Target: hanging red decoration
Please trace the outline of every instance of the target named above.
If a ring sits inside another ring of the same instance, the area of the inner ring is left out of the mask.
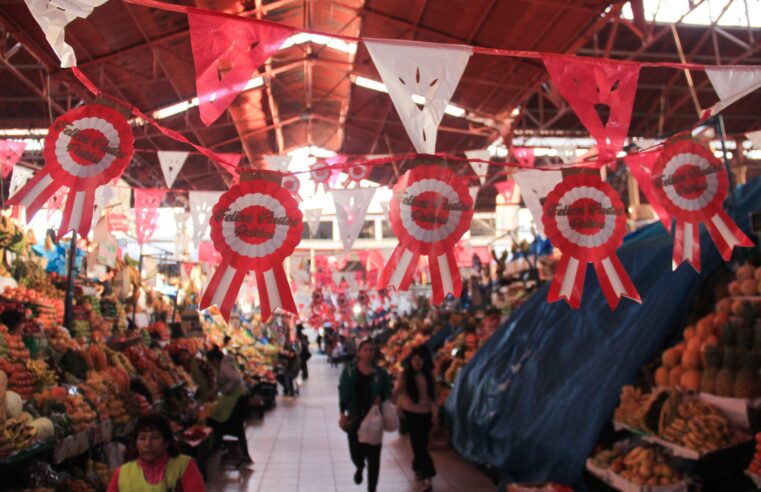
[[[152,237],[156,230],[159,213],[158,208],[166,195],[167,189],[142,189],[134,188],[135,208],[135,215],[136,237],[138,244],[144,244]]]
[[[434,304],[440,303],[448,292],[459,296],[461,289],[461,280],[453,251],[456,243],[469,228],[473,214],[473,203],[465,180],[447,168],[434,165],[427,165],[407,171],[394,186],[389,213],[392,230],[399,239],[399,243],[382,272],[376,288],[383,289],[392,286],[399,290],[407,290],[411,282],[420,256],[426,254],[429,258]]]
[[[344,187],[347,187],[351,182],[355,182],[359,184],[363,179],[368,179],[371,171],[371,167],[365,164],[352,164],[346,171],[348,175],[348,179],[344,183]]]
[[[623,147],[629,129],[640,66],[636,63],[582,58],[559,55],[545,55],[542,60],[554,84],[595,140],[598,148],[598,162],[609,162],[614,168],[616,155]]]
[[[323,163],[319,162],[311,166],[310,171],[310,175],[315,184],[315,192],[320,184],[324,185],[325,190],[329,190],[329,182],[332,175],[332,170]]]
[[[299,200],[301,200],[299,195],[300,187],[300,181],[297,176],[293,175],[283,175],[282,178],[281,185]]]
[[[277,308],[297,314],[296,308],[282,264],[299,243],[303,228],[302,215],[296,201],[288,191],[280,185],[263,180],[241,182],[222,195],[212,211],[210,222],[211,238],[222,259],[204,293],[199,307],[203,309],[213,304],[217,304],[223,316],[228,319],[246,273],[254,269],[261,305],[262,320],[266,321]]]
[[[119,112],[112,108],[98,104],[91,104],[70,111],[60,116],[49,129],[44,146],[45,167],[8,200],[7,205],[20,205],[25,207],[29,219],[63,186],[70,188],[57,236],[59,239],[71,229],[83,236],[87,235],[91,226],[96,188],[120,177],[129,162],[133,152],[134,138],[129,124]]]
[[[562,256],[548,294],[549,303],[565,299],[572,308],[577,309],[581,303],[587,263],[593,263],[604,294],[611,309],[615,309],[622,295],[641,303],[640,296],[616,255],[616,250],[622,243],[626,228],[626,220],[623,203],[610,185],[601,181],[598,175],[575,175],[566,178],[549,193],[544,203],[542,219],[545,231],[552,244],[561,250]]]
[[[682,140],[667,145],[653,166],[652,174],[653,192],[657,201],[676,221],[675,237],[673,255],[673,269],[677,268],[683,261],[689,262],[696,271],[700,272],[700,252],[699,223],[704,223],[724,260],[728,262],[735,246],[753,246],[752,242],[726,213],[722,207],[728,192],[728,179],[724,167],[708,148],[689,140]]]

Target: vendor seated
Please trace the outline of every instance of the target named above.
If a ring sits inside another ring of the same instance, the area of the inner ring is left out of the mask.
[[[180,490],[184,492],[205,492],[203,477],[193,459],[188,456],[179,454],[168,420],[159,414],[143,415],[137,422],[131,442],[132,450],[137,455],[137,459],[126,463],[116,470],[109,484],[107,492],[166,492]]]

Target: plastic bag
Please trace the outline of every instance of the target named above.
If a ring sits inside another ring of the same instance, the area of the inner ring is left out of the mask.
[[[379,405],[374,405],[362,421],[357,433],[359,442],[372,445],[380,445],[382,442],[384,427],[384,420]]]
[[[383,429],[387,432],[394,432],[398,429],[399,425],[399,419],[397,411],[395,405],[389,400],[384,400],[381,405],[381,411],[383,419]]]

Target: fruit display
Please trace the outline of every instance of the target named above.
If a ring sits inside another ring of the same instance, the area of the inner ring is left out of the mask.
[[[29,447],[34,443],[36,436],[36,428],[30,424],[32,420],[30,416],[21,414],[21,416],[7,420],[0,430],[0,454],[5,448],[6,452],[10,447],[14,451],[20,451]]]
[[[20,335],[10,333],[7,327],[1,324],[0,325],[0,337],[3,341],[3,346],[5,346],[8,356],[12,359],[23,362],[30,358],[30,354]]]
[[[50,368],[44,359],[36,359],[34,360],[28,360],[25,362],[25,366],[33,376],[37,387],[42,387],[42,388],[58,384],[58,376]]]
[[[756,325],[761,315],[761,304],[754,298],[726,297],[717,302],[714,311],[683,330],[683,341],[663,352],[661,359],[662,365],[655,371],[655,385],[733,398],[752,399],[761,397],[761,326]],[[756,296],[761,278],[761,270],[746,264],[737,269],[735,279],[729,284],[728,291],[733,296]]]
[[[387,341],[385,346],[381,348],[381,352],[390,373],[395,374],[402,372],[402,363],[406,358],[414,347],[423,343],[429,338],[432,333],[432,329],[430,325],[418,327],[414,325],[404,325],[391,335]]]
[[[686,397],[678,391],[662,390],[647,394],[630,386],[625,386],[621,394],[621,403],[615,412],[615,421],[625,426],[663,439],[669,442],[703,454],[724,448],[735,443],[737,439],[730,428],[728,419],[714,407],[698,399]]]
[[[631,484],[639,486],[652,486],[671,485],[683,481],[684,477],[674,466],[674,460],[666,454],[653,446],[642,444],[638,444],[631,446],[626,443],[620,443],[612,449],[606,449],[599,452],[591,458],[591,464],[598,469],[607,471],[618,476]]]
[[[757,433],[755,436],[755,451],[752,462],[750,464],[748,470],[749,473],[756,476],[756,477],[761,478],[761,433]]]
[[[94,488],[87,481],[80,479],[75,480],[65,480],[62,484],[60,490],[63,492],[96,492]]]
[[[17,393],[25,400],[31,399],[36,389],[36,383],[34,375],[26,368],[22,362],[14,362],[6,358],[0,358],[0,369],[8,375],[8,388]]]
[[[148,331],[152,336],[161,341],[169,341],[170,337],[168,326],[164,322],[158,321],[148,326]]]

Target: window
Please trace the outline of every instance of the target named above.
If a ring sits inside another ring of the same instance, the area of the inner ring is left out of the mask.
[[[496,219],[492,218],[473,218],[471,225],[470,232],[471,236],[491,236],[495,235],[496,225]]]
[[[396,238],[396,237],[392,229],[391,230],[390,222],[384,219],[383,219],[381,223],[382,235],[383,238]]]
[[[333,239],[333,226],[332,221],[321,221],[314,236],[312,235],[307,222],[304,222],[304,228],[302,234],[302,239],[325,239],[329,240]]]
[[[370,220],[366,220],[363,225],[358,237],[362,239],[375,239],[375,226],[374,221]]]

